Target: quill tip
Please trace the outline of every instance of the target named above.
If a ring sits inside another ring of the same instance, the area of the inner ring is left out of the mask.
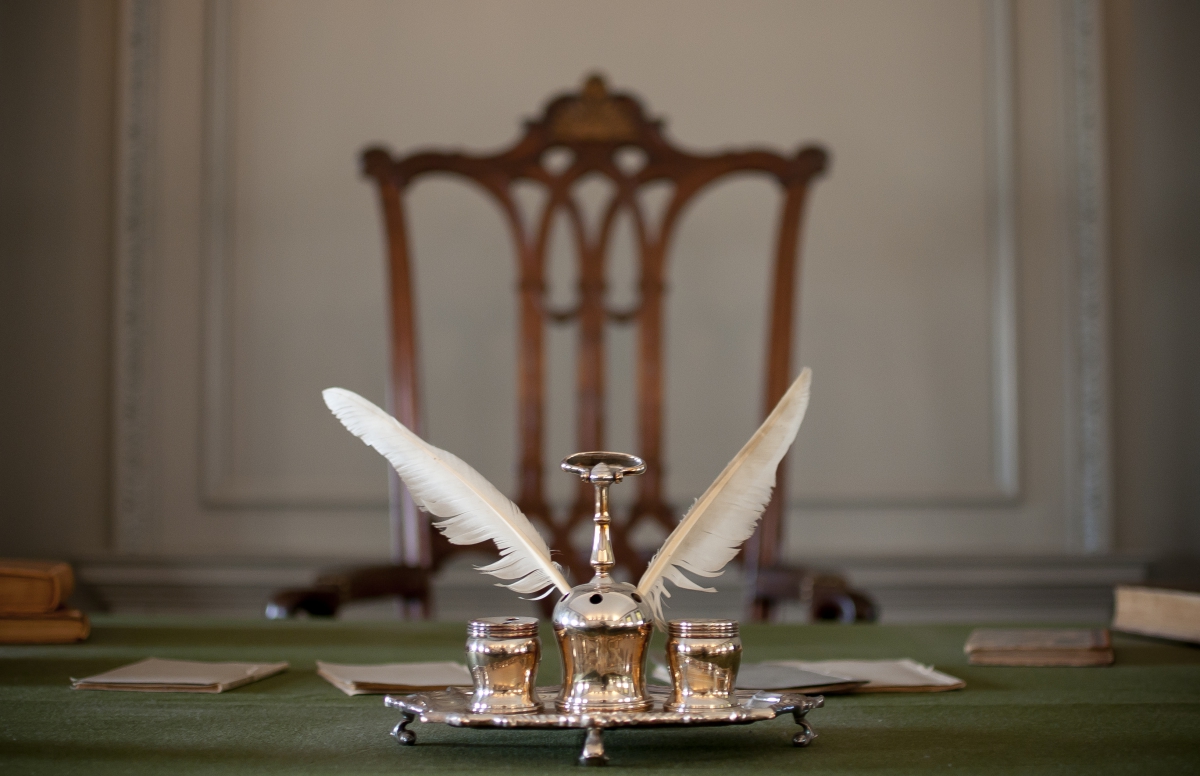
[[[359,396],[353,392],[343,388],[337,387],[331,387],[322,390],[322,398],[328,409],[336,414],[341,409],[351,405],[365,401]]]

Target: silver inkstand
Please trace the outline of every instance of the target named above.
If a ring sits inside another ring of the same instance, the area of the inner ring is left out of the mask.
[[[644,462],[635,456],[607,451],[572,454],[561,467],[596,486],[595,528],[591,559],[594,575],[591,581],[574,587],[554,608],[552,622],[564,666],[562,687],[533,688],[537,662],[536,620],[529,618],[485,618],[471,622],[468,657],[475,683],[474,693],[453,686],[442,691],[386,696],[383,703],[404,713],[391,735],[402,745],[415,745],[417,736],[407,727],[416,720],[458,727],[497,729],[583,729],[585,733],[579,764],[603,766],[607,761],[602,734],[607,729],[746,725],[791,714],[800,729],[791,740],[795,746],[807,746],[817,735],[803,717],[823,704],[823,697],[765,691],[751,692],[731,689],[741,655],[736,623],[693,620],[685,626],[677,622],[667,641],[676,648],[670,656],[676,687],[646,687],[645,665],[654,618],[634,586],[613,580],[610,573],[615,561],[610,538],[608,487],[645,470]]]

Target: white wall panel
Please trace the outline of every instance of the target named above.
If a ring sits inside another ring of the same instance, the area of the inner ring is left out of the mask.
[[[384,553],[386,480],[378,457],[342,430],[320,403],[319,389],[338,384],[381,399],[384,373],[383,243],[372,188],[357,175],[357,152],[379,141],[398,151],[433,145],[487,149],[507,145],[548,96],[600,69],[616,88],[636,91],[678,141],[693,148],[764,144],[786,151],[816,141],[832,151],[831,172],[815,185],[807,218],[798,363],[814,368],[814,400],[792,459],[789,545],[795,553],[1053,552],[1067,549],[1070,428],[1061,412],[1074,341],[1063,331],[1073,300],[1052,278],[1066,271],[1071,248],[1070,174],[1077,161],[1065,144],[1065,15],[1059,5],[994,2],[675,2],[580,4],[540,2],[214,2],[164,5],[154,86],[156,127],[152,269],[145,296],[155,335],[145,345],[152,368],[145,382],[154,433],[145,438],[155,551],[176,553],[380,555]],[[776,196],[765,182],[748,179],[725,184],[695,204],[672,253],[667,375],[669,491],[682,506],[690,502],[753,430],[761,414],[767,268]],[[480,196],[453,183],[423,183],[411,196],[428,435],[504,486],[511,486],[515,455],[513,261],[500,220]],[[550,463],[573,450],[568,337],[552,338]],[[632,443],[631,401],[613,397],[613,446]],[[631,385],[629,339],[614,332],[613,388]]]

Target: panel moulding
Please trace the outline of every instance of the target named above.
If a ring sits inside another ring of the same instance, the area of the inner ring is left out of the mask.
[[[1107,145],[1105,127],[1102,6],[1098,0],[1073,0],[1068,6],[1068,50],[1071,56],[1072,115],[1069,124],[1075,155],[1074,188],[1074,252],[1070,286],[1075,292],[1068,329],[1074,351],[1069,380],[1076,433],[1068,437],[1068,503],[1072,506],[1067,547],[1086,553],[1108,553],[1112,544],[1111,443],[1110,434],[1109,359]]]
[[[866,498],[791,498],[788,509],[795,511],[810,509],[897,509],[926,508],[955,510],[1016,505],[1021,498],[1018,390],[1018,313],[1017,286],[1016,163],[1014,111],[1015,77],[1014,10],[1011,0],[986,0],[984,39],[987,55],[984,85],[988,183],[989,290],[991,311],[992,487],[984,493],[947,495],[938,493],[916,496],[885,496]]]
[[[152,551],[156,541],[153,500],[150,442],[152,402],[149,388],[150,336],[150,281],[154,258],[155,123],[157,104],[159,41],[159,4],[150,0],[124,0],[119,8],[118,89],[118,115],[114,239],[114,425],[113,516],[112,546],[118,552],[141,553]]]
[[[205,267],[203,401],[201,440],[202,491],[206,505],[234,509],[286,508],[297,509],[377,509],[387,505],[376,497],[355,494],[336,484],[299,478],[286,483],[261,481],[236,471],[232,463],[232,372],[229,304],[233,246],[230,210],[233,158],[235,60],[232,40],[236,22],[236,5],[229,0],[208,0],[205,42],[207,91],[205,138]],[[1015,182],[1013,107],[1013,6],[1010,0],[985,0],[985,27],[982,33],[987,52],[985,79],[989,220],[989,273],[991,316],[991,378],[992,486],[977,494],[948,496],[936,493],[918,497],[883,496],[865,499],[792,499],[789,508],[910,508],[914,506],[954,509],[1016,504],[1020,498],[1018,420]]]

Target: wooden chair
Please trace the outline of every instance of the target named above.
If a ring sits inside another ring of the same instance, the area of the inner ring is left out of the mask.
[[[578,92],[556,96],[512,148],[491,156],[433,150],[396,158],[380,147],[362,153],[363,172],[377,184],[386,230],[391,306],[389,411],[420,433],[417,338],[404,195],[409,185],[428,175],[453,175],[477,185],[499,207],[512,234],[519,271],[519,485],[515,500],[526,515],[543,527],[576,581],[590,577],[586,554],[572,548],[571,535],[581,523],[591,523],[592,488],[582,481],[569,513],[557,520],[545,498],[543,448],[545,412],[544,340],[548,326],[577,321],[577,450],[604,450],[605,328],[612,321],[637,327],[637,454],[647,461],[647,472],[635,480],[636,502],[612,538],[617,554],[635,580],[648,560],[630,544],[629,535],[645,520],[669,532],[681,513],[664,499],[663,422],[663,323],[668,254],[676,227],[689,202],[708,187],[732,173],[763,173],[778,183],[782,194],[773,270],[764,407],[769,412],[790,383],[802,215],[811,181],[826,169],[827,153],[811,145],[788,157],[761,148],[699,155],[678,149],[664,136],[662,122],[647,117],[638,99],[626,93],[610,93],[601,77],[592,75]],[[340,572],[324,580],[324,587],[281,592],[273,602],[275,616],[287,616],[299,610],[329,614],[362,591],[406,597],[420,616],[428,611],[428,576],[459,550],[430,528],[393,473],[392,514],[394,533],[404,537],[392,570],[394,586],[356,585],[353,573]],[[782,466],[775,496],[745,554],[753,616],[767,619],[778,602],[792,598],[811,604],[815,586],[803,570],[777,567],[784,487]],[[614,223],[622,210],[631,216],[636,235],[640,300],[631,309],[613,309],[605,299],[605,263]],[[578,303],[571,309],[553,309],[546,300],[546,257],[552,221],[559,211],[568,217],[579,264]],[[615,185],[604,209],[597,233],[589,234],[573,187],[584,175],[601,174]],[[543,186],[548,197],[529,230],[514,194],[514,184],[531,182]],[[673,187],[659,224],[651,223],[637,196],[642,187],[665,182]],[[851,600],[843,595],[836,611],[840,619],[860,617],[864,611],[841,605]],[[566,166],[548,164],[549,155],[566,151]],[[377,584],[388,572],[376,568],[364,572]]]

